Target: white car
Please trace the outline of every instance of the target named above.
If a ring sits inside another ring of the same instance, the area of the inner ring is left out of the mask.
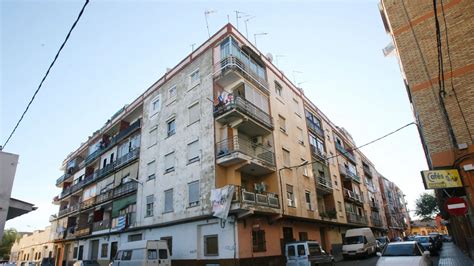
[[[407,266],[413,265],[414,266],[433,266],[429,251],[423,251],[423,248],[415,241],[406,241],[404,242],[399,242],[389,243],[384,250],[383,253],[376,253],[380,257],[376,265],[379,266],[396,266],[400,265]]]

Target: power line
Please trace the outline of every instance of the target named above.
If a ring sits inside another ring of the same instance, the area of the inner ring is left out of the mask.
[[[65,39],[61,45],[54,58],[47,70],[38,87],[34,93],[27,106],[20,118],[13,129],[11,133],[7,139],[2,147],[5,148],[9,141],[13,135],[26,114],[35,98],[41,88],[49,73],[59,56],[61,52],[68,40],[73,30],[80,19],[85,9],[89,2],[89,0],[86,0],[81,10],[78,15],[78,16],[71,27]]]

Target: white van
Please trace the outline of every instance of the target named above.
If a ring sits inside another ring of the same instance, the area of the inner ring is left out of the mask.
[[[343,243],[342,250],[342,254],[344,258],[356,256],[368,256],[376,253],[377,246],[376,244],[376,240],[370,228],[357,228],[355,229],[350,229],[346,231],[345,237]]]
[[[318,242],[314,241],[298,241],[285,244],[286,266],[302,266],[325,265],[329,265],[333,266],[335,263],[333,256],[324,251],[321,247]]]
[[[171,261],[169,252],[166,240],[142,240],[138,241],[128,242],[121,245],[111,265],[115,266],[171,266]]]

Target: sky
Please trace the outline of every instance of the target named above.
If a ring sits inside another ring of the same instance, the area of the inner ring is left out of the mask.
[[[264,54],[271,53],[280,69],[304,89],[305,94],[337,125],[349,131],[358,146],[371,141],[414,120],[396,56],[384,57],[382,50],[391,41],[384,29],[376,1],[245,1],[239,2],[195,1],[109,1],[91,0],[81,19],[22,123],[4,150],[20,156],[11,197],[36,204],[37,210],[7,222],[6,228],[15,228],[21,231],[40,229],[48,225],[50,215],[58,212],[58,206],[52,204],[52,198],[60,193],[54,182],[62,175],[60,167],[64,159],[124,105],[131,102],[163,75],[166,69],[174,66],[191,52],[193,43],[197,47],[208,38],[204,10],[216,10],[208,18],[211,35],[230,21],[236,26],[235,10],[255,16],[248,21],[248,37],[253,42],[255,33],[269,33],[257,37],[258,47]],[[84,1],[22,1],[0,0],[0,55],[0,143],[4,143],[22,113],[83,5]],[[397,184],[405,192],[410,208],[414,210],[414,201],[425,190],[419,173],[427,167],[418,133],[415,126],[410,127],[362,149],[380,173]],[[239,30],[245,34],[244,17],[239,22]]]

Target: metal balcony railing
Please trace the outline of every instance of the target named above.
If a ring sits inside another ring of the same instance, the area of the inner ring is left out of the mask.
[[[115,198],[129,193],[137,190],[138,183],[136,182],[128,182],[121,185],[114,189],[113,196]]]
[[[324,133],[322,129],[319,125],[315,124],[314,122],[307,118],[306,117],[306,122],[309,129],[318,135],[324,138]]]
[[[254,83],[258,86],[267,91],[268,91],[268,83],[265,78],[258,74],[250,65],[244,62],[250,62],[251,58],[246,58],[243,60],[233,55],[228,55],[219,62],[214,65],[214,72],[220,74],[230,70],[234,70],[238,72],[250,81]]]
[[[247,191],[239,186],[235,186],[235,193],[233,199],[234,202],[237,202],[250,204],[270,207],[275,208],[280,208],[280,203],[278,195],[274,193],[264,192],[255,192]]]
[[[360,177],[356,174],[350,171],[349,168],[342,165],[339,165],[339,168],[340,174],[344,175],[347,178],[351,179],[359,183],[361,182],[361,181]]]
[[[110,229],[111,225],[111,224],[110,220],[101,220],[103,221],[98,221],[93,223],[92,227],[92,231],[99,231],[107,229]]]
[[[326,154],[325,152],[320,150],[316,147],[315,146],[310,144],[310,149],[312,156],[318,158],[325,164],[327,164],[328,163],[327,159]]]
[[[357,202],[362,203],[364,202],[362,196],[356,193],[355,192],[344,188],[344,196],[347,198]]]
[[[81,202],[80,206],[81,204],[81,209],[86,209],[92,206],[96,203],[96,197],[93,197],[89,199],[82,202]]]
[[[246,99],[231,93],[229,94],[225,103],[221,103],[217,105],[215,105],[214,110],[214,117],[219,116],[233,110],[236,110],[249,116],[255,120],[261,123],[266,127],[273,130],[273,121],[270,115]]]
[[[365,215],[361,215],[354,213],[350,212],[346,212],[346,216],[349,223],[366,224],[367,224],[367,217]]]
[[[85,227],[83,228],[77,227],[75,231],[74,236],[78,237],[88,235],[91,233],[91,227],[89,225],[85,225]]]
[[[323,176],[318,176],[317,179],[317,185],[322,188],[327,190],[331,190],[331,192],[333,188],[332,185],[331,180]]]
[[[377,227],[381,227],[383,226],[382,222],[380,218],[376,216],[371,216],[371,221],[373,226]]]
[[[66,208],[59,211],[58,213],[58,217],[60,217],[68,214],[78,210],[80,205],[77,203],[78,204],[74,204]]]
[[[355,163],[356,161],[354,155],[348,151],[338,143],[336,141],[336,148],[339,152],[350,160]]]
[[[230,139],[226,139],[217,143],[216,144],[216,154],[217,158],[225,156],[235,152],[239,152],[252,157],[259,159],[272,166],[276,165],[275,164],[274,157],[274,152],[271,150],[266,148],[261,144],[256,144],[250,141],[245,140],[236,136]]]

